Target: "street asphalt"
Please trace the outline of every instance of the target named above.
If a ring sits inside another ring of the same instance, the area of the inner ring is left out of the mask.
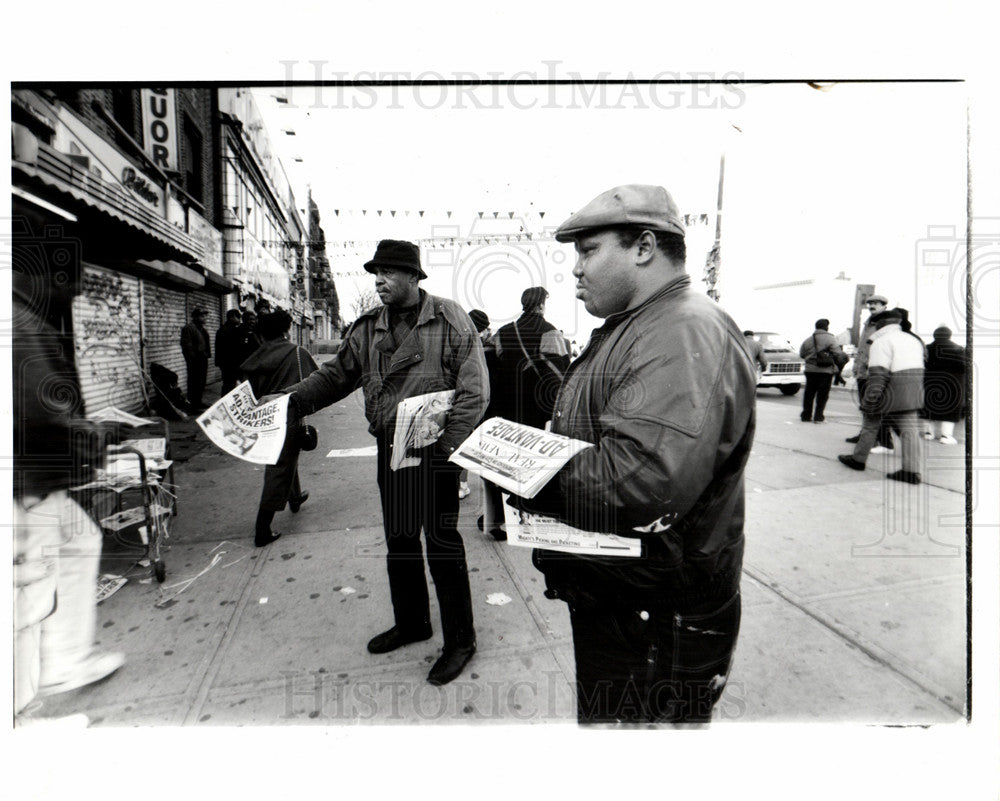
[[[531,565],[529,550],[495,542],[475,528],[482,502],[479,486],[461,504],[460,528],[466,542],[479,650],[461,678],[442,688],[427,685],[426,674],[441,649],[440,628],[432,594],[433,639],[378,657],[365,651],[368,639],[392,624],[373,451],[358,393],[309,418],[319,431],[320,447],[302,455],[299,471],[310,498],[298,514],[279,513],[273,525],[283,538],[262,550],[253,546],[253,524],[264,470],[215,450],[191,422],[172,426],[179,505],[165,553],[167,580],[158,585],[137,562],[142,550],[106,538],[103,571],[128,576],[128,583],[99,606],[99,648],[126,652],[128,663],[110,678],[89,687],[45,699],[40,714],[47,716],[84,712],[94,727],[160,726],[527,725],[574,725],[573,656],[567,608],[543,597],[544,579]],[[965,444],[963,431],[956,447],[925,441],[924,483],[916,487],[887,480],[885,474],[899,468],[899,456],[871,455],[866,472],[853,472],[836,461],[861,421],[849,391],[834,390],[822,425],[799,422],[800,399],[765,388],[757,392],[758,428],[746,480],[747,514],[742,627],[727,690],[716,709],[713,728],[748,722],[849,722],[880,725],[952,724],[964,720],[967,707]],[[335,452],[361,448],[354,456]]]

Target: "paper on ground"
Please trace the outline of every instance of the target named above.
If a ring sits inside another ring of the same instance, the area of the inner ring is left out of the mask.
[[[284,443],[287,426],[287,410],[290,395],[284,395],[265,404],[258,404],[249,383],[244,381],[233,390],[211,405],[196,421],[213,443],[228,454],[252,463],[272,465],[276,463]]]
[[[490,605],[504,605],[513,601],[510,597],[503,593],[489,593],[485,602]]]
[[[377,446],[374,445],[365,447],[346,449],[336,449],[332,450],[327,454],[327,458],[362,457],[373,456],[377,455]]]
[[[508,491],[524,498],[532,498],[572,456],[593,445],[588,443],[494,416],[482,423],[449,457],[451,461]]]
[[[127,577],[111,574],[101,574],[98,578],[96,592],[96,602],[98,603],[110,597],[128,581]]]

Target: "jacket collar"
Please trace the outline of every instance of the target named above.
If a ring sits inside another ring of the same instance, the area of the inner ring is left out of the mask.
[[[621,312],[610,315],[605,321],[605,326],[613,326],[625,319],[636,315],[643,309],[670,295],[679,294],[690,286],[691,279],[689,274],[683,273],[670,281],[653,295],[641,304]]]
[[[424,290],[419,288],[420,303],[416,326],[420,326],[433,319],[436,313],[433,297]],[[376,319],[375,326],[376,331],[389,331],[389,307],[383,306],[380,310]]]
[[[888,335],[890,333],[901,331],[901,327],[899,323],[891,323],[881,327],[870,336],[872,340]]]

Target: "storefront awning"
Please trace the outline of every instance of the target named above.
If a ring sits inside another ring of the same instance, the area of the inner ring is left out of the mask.
[[[19,173],[32,181],[70,197],[139,231],[172,248],[187,260],[199,262],[204,258],[204,248],[198,241],[131,197],[120,187],[76,166],[63,154],[42,142],[38,142],[37,156],[32,163],[12,161],[13,177],[16,182]]]
[[[206,286],[206,280],[204,276],[192,269],[173,261],[166,261],[139,259],[135,262],[140,266],[152,271],[155,276],[170,283],[178,284],[187,288],[198,289]]]

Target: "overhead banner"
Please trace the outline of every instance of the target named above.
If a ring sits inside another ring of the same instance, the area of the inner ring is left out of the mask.
[[[147,89],[141,89],[143,137],[145,151],[156,166],[165,171],[178,171],[178,140],[177,136],[174,89]]]

